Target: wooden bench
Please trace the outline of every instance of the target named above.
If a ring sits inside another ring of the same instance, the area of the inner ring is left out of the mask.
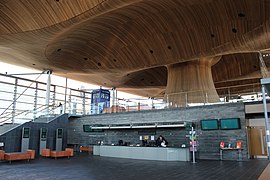
[[[56,159],[56,158],[61,157],[69,157],[67,158],[74,156],[74,152],[72,148],[65,148],[65,151],[52,151],[49,149],[42,149],[42,156],[45,157],[52,157]]]
[[[1,150],[0,151],[0,160],[4,160],[4,157],[5,151]]]
[[[26,160],[30,161],[28,160],[36,158],[35,157],[35,150],[28,150],[25,152],[19,152],[5,153],[4,156],[4,160],[6,160],[10,162],[11,164],[11,161],[18,160]]]
[[[79,148],[80,152],[88,152],[90,154],[94,153],[93,152],[93,148],[92,147],[88,147],[80,146],[80,150]]]

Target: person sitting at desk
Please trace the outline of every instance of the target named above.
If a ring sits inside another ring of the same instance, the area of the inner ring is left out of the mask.
[[[168,143],[162,135],[161,135],[157,138],[156,142],[156,146],[161,147],[165,147],[169,144]]]

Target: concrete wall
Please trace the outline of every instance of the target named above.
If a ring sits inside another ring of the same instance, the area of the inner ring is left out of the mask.
[[[21,145],[22,131],[23,127],[30,127],[30,136],[29,149],[33,149],[36,150],[36,154],[40,153],[39,152],[39,146],[40,128],[43,127],[48,128],[47,139],[47,148],[54,149],[55,149],[56,133],[56,129],[59,128],[63,128],[64,133],[63,142],[63,147],[67,147],[67,132],[68,120],[68,116],[69,115],[65,114],[61,116],[48,123],[30,122],[24,124],[0,136],[0,142],[4,142],[4,150],[7,152],[20,152],[21,150]]]
[[[128,112],[113,114],[106,114],[87,116],[76,119],[70,119],[68,133],[68,144],[87,145],[95,144],[99,141],[103,141],[106,144],[117,144],[119,139],[121,139],[125,142],[129,142],[133,144],[140,143],[139,137],[145,135],[149,136],[154,135],[156,139],[159,135],[163,135],[168,141],[170,146],[178,147],[182,144],[189,144],[189,139],[185,136],[189,134],[189,131],[184,128],[167,128],[145,129],[140,129],[106,130],[103,132],[83,132],[83,125],[102,124],[140,123],[155,122],[173,122],[177,121],[196,122],[196,131],[199,136],[198,137],[199,146],[197,156],[201,159],[219,159],[219,143],[222,141],[233,144],[240,140],[244,149],[242,154],[244,159],[247,159],[247,140],[244,104],[242,103],[233,103],[231,104],[209,105],[208,106],[192,107],[172,109],[134,112]],[[242,128],[238,130],[224,130],[202,131],[200,125],[200,120],[205,119],[220,119],[222,118],[240,118]],[[237,159],[237,152],[224,152],[224,159]]]

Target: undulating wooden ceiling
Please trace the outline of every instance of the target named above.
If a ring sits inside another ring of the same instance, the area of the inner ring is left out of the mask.
[[[233,94],[257,91],[261,88],[258,84],[261,77],[258,56],[258,51],[270,50],[270,0],[37,0],[0,0],[0,61],[41,70],[52,69],[54,74],[106,87],[115,87],[120,90],[150,97],[159,97],[172,94],[199,90],[216,94],[211,90],[215,88],[220,97],[229,93]],[[263,57],[267,66],[270,62],[270,57]]]

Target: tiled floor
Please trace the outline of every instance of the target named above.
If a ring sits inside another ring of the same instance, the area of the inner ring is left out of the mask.
[[[234,180],[238,179],[249,180],[256,180],[269,163],[267,160],[252,160],[240,162],[236,161],[198,161],[197,163],[193,164],[189,162],[173,162],[151,161],[126,159],[110,158],[88,155],[85,153],[80,153],[69,159],[65,158],[60,158],[56,160],[48,158],[39,157],[29,163],[26,161],[15,161],[10,164],[7,162],[0,162],[0,179],[11,180],[26,180],[39,179],[48,180],[61,179],[98,180],[136,180],[166,180],[175,179],[179,180],[184,179],[200,180],[213,179],[213,180],[220,179],[230,179]]]

